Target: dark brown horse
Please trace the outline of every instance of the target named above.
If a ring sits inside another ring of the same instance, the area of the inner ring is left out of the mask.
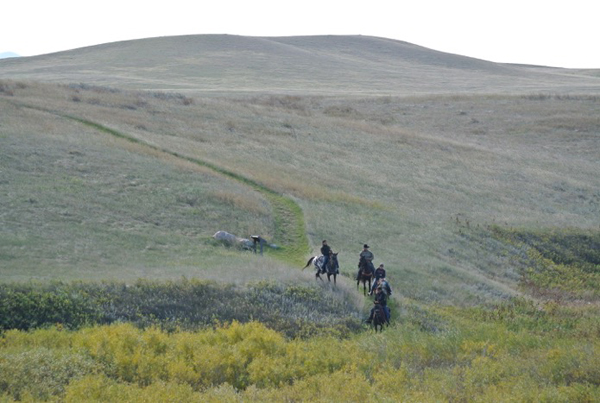
[[[383,331],[384,324],[387,323],[386,316],[383,306],[379,305],[380,304],[375,304],[372,322],[372,325],[376,333],[379,326],[379,332]]]
[[[364,296],[368,295],[367,294],[367,283],[369,292],[370,291],[372,282],[374,275],[374,268],[372,264],[365,259],[361,257],[359,261],[359,272],[357,278],[357,289],[359,289],[361,281],[363,285]]]

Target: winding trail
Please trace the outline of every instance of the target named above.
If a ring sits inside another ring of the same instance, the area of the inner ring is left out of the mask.
[[[26,104],[13,102],[14,105],[47,113],[77,122],[101,132],[136,144],[154,152],[161,153],[175,157],[209,169],[252,188],[264,195],[271,205],[274,217],[275,232],[272,242],[278,245],[278,249],[269,250],[270,255],[284,262],[294,265],[302,265],[306,256],[310,251],[302,209],[292,198],[279,193],[261,183],[255,181],[238,173],[224,169],[211,163],[160,147],[145,142],[135,137],[108,127],[99,123],[78,117],[69,115],[56,111]]]

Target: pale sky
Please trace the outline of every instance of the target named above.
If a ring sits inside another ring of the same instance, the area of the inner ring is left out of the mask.
[[[125,40],[154,37],[197,34],[223,34],[257,36],[332,35],[363,35],[396,39],[437,50],[496,62],[532,64],[574,68],[600,68],[600,54],[598,43],[600,32],[595,0],[373,0],[367,1],[293,0],[171,0],[167,1],[111,0],[98,1],[64,0],[4,0],[0,10],[0,52],[14,52],[24,57]]]

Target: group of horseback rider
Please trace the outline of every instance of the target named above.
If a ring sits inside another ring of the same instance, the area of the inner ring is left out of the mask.
[[[374,300],[374,306],[371,310],[370,316],[365,322],[371,323],[377,309],[382,308],[385,314],[386,324],[390,322],[390,310],[387,305],[388,299],[391,295],[392,291],[390,286],[386,278],[386,272],[382,262],[376,270],[373,263],[374,258],[374,254],[370,251],[370,247],[365,243],[359,257],[359,268],[356,279],[359,279],[363,270],[366,270],[372,273],[374,280],[369,291],[369,295],[375,295]],[[322,270],[324,273],[328,263],[332,256],[333,252],[326,240],[323,240],[320,251],[323,257],[321,265]]]
[[[365,243],[359,257],[357,279],[359,278],[363,270],[363,266],[365,266],[373,272],[374,280],[368,295],[375,293],[374,301],[374,305],[366,322],[370,324],[373,320],[375,313],[378,309],[382,308],[385,314],[385,320],[389,325],[390,317],[390,310],[387,304],[389,298],[392,292],[391,288],[386,278],[386,273],[383,262],[375,270],[373,262],[374,258],[374,255],[370,250],[370,246]]]

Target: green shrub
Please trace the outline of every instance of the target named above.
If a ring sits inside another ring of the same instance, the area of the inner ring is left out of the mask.
[[[90,299],[85,290],[75,287],[66,287],[58,282],[46,286],[8,285],[0,283],[0,329],[25,329],[34,328],[51,324],[60,323],[71,328],[77,328],[86,324],[97,323],[100,318],[100,313],[94,303],[93,299]]]
[[[324,292],[316,286],[287,285],[264,281],[241,287],[205,281],[183,279],[179,281],[164,282],[141,280],[132,285],[117,282],[89,283],[84,282],[41,284],[0,284],[0,329],[31,329],[59,324],[65,328],[76,329],[86,325],[130,322],[142,327],[158,326],[173,330],[178,328],[193,329],[211,326],[215,323],[245,322],[259,320],[274,329],[280,330],[290,337],[314,335],[318,333],[335,331],[339,335],[347,335],[360,329],[359,310],[343,293]]]
[[[519,248],[513,258],[521,261],[522,273],[522,285],[536,296],[558,299],[576,299],[596,300],[600,294],[600,237],[600,233],[575,229],[558,229],[542,231],[537,231],[510,229],[494,226],[490,229],[494,237]],[[524,252],[525,257],[519,253]]]

